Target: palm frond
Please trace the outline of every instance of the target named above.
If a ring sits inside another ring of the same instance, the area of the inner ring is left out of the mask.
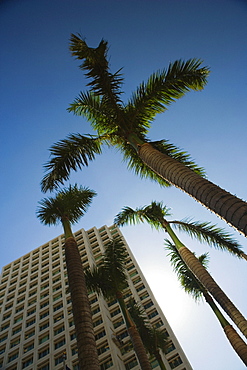
[[[38,217],[43,224],[50,225],[55,225],[59,223],[63,217],[66,217],[72,224],[78,221],[80,217],[84,215],[91,203],[93,198],[96,194],[96,192],[86,187],[78,187],[76,183],[74,186],[70,185],[69,187],[64,189],[60,191],[53,197],[44,198],[39,202],[39,206],[36,213]]]
[[[92,125],[93,129],[97,131],[98,135],[102,135],[109,134],[117,130],[117,123],[119,119],[118,115],[120,110],[116,110],[112,105],[107,104],[107,102],[99,96],[93,92],[89,91],[84,93],[82,91],[79,95],[69,107],[67,110],[79,116],[84,116]]]
[[[205,289],[187,266],[181,257],[176,248],[170,241],[166,239],[165,242],[166,249],[169,251],[168,255],[170,258],[171,264],[175,273],[177,274],[179,282],[184,290],[189,294],[197,301],[201,298]],[[204,254],[197,258],[206,269],[209,261],[207,252]]]
[[[178,60],[169,64],[168,69],[164,69],[163,71],[159,71],[151,75],[146,83],[143,82],[132,96],[127,106],[127,110],[130,110],[134,114],[135,120],[148,127],[153,120],[156,114],[164,112],[171,103],[177,99],[181,98],[188,90],[201,90],[205,86],[209,72],[208,67],[201,67],[202,61],[198,59],[190,59],[187,61]]]
[[[150,205],[137,208],[135,210],[130,207],[124,207],[121,212],[119,212],[116,216],[113,222],[117,225],[122,226],[126,224],[134,224],[146,222],[150,224],[153,227],[157,229],[163,228],[161,222],[165,216],[170,216],[170,209],[163,205],[163,203],[161,202],[152,201]]]
[[[76,35],[72,34],[70,41],[70,49],[73,56],[80,60],[83,60],[83,62],[80,66],[81,69],[87,71],[85,74],[86,77],[91,79],[92,81],[87,84],[93,90],[95,94],[103,96],[107,100],[116,106],[121,102],[120,98],[121,92],[120,88],[122,84],[123,80],[121,72],[121,69],[113,74],[109,72],[109,64],[107,59],[108,45],[107,41],[102,39],[97,48],[90,48],[85,41],[80,35]]]
[[[241,246],[238,241],[234,239],[232,235],[216,225],[212,224],[209,222],[205,222],[193,221],[190,219],[185,219],[181,221],[171,221],[174,227],[180,231],[183,231],[190,235],[191,238],[195,238],[202,243],[206,243],[211,246],[223,250],[225,250],[234,255],[241,258],[243,252]]]
[[[77,171],[76,170],[88,165],[88,162],[94,159],[96,154],[101,154],[101,144],[104,139],[94,136],[89,135],[85,136],[78,134],[70,134],[67,138],[56,143],[50,148],[50,154],[52,158],[44,165],[44,167],[47,173],[42,180],[41,184],[41,188],[43,192],[50,190],[57,189],[59,185],[64,183],[64,181],[68,180],[71,170]]]

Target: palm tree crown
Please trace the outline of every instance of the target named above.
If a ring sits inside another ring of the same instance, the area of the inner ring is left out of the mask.
[[[82,37],[72,34],[70,42],[70,49],[73,56],[82,61],[80,67],[85,73],[86,78],[90,79],[88,85],[89,91],[80,93],[68,110],[77,115],[82,115],[89,121],[96,132],[96,136],[71,135],[66,139],[59,142],[51,147],[51,159],[45,166],[47,172],[42,181],[41,185],[43,191],[52,190],[69,178],[70,171],[88,165],[88,161],[94,159],[96,154],[101,153],[101,147],[103,143],[114,146],[121,150],[129,167],[142,177],[147,177],[165,186],[174,185],[184,191],[212,211],[224,219],[247,236],[247,204],[243,201],[203,178],[205,174],[203,169],[197,166],[186,153],[180,150],[166,140],[151,142],[146,135],[156,115],[164,112],[173,101],[180,98],[190,90],[200,90],[204,88],[210,69],[201,66],[202,62],[198,59],[190,59],[186,61],[179,60],[169,64],[168,68],[152,74],[146,83],[142,82],[126,104],[121,100],[123,78],[120,70],[114,73],[110,72],[109,63],[107,58],[108,44],[102,39],[97,48],[90,48]]]
[[[170,217],[171,215],[170,209],[161,202],[152,201],[150,205],[137,208],[135,210],[130,207],[123,207],[122,211],[117,214],[114,220],[114,223],[120,226],[127,224],[134,224],[141,223],[145,221],[149,223],[153,227],[157,229],[164,229],[164,223],[169,224],[180,231],[185,232],[192,238],[195,238],[202,243],[206,243],[210,246],[224,250],[225,250],[238,257],[244,257],[245,254],[237,240],[235,240],[231,234],[211,223],[194,221],[188,218],[180,221],[176,220],[167,220],[166,217]]]
[[[59,191],[55,197],[49,197],[42,199],[39,203],[39,207],[37,211],[37,216],[43,224],[48,225],[57,225],[63,218],[67,218],[70,223],[72,224],[76,222],[85,214],[91,203],[93,198],[96,194],[96,192],[85,187],[74,185],[75,186],[70,185],[69,187]]]
[[[88,92],[81,92],[70,106],[68,110],[78,115],[83,115],[91,122],[93,129],[97,132],[96,136],[85,136],[78,134],[69,135],[67,139],[60,141],[51,147],[52,159],[44,166],[48,172],[42,181],[42,187],[43,191],[51,190],[68,179],[70,171],[88,165],[88,161],[94,159],[95,154],[100,154],[102,142],[115,146],[122,151],[129,167],[142,176],[151,178],[166,186],[171,185],[152,171],[139,157],[134,147],[139,143],[150,142],[146,135],[156,114],[164,112],[171,103],[180,98],[189,90],[200,90],[204,87],[209,71],[207,67],[201,67],[201,60],[195,59],[190,59],[186,62],[179,60],[169,64],[168,68],[152,74],[146,83],[142,83],[126,104],[121,99],[123,78],[120,70],[115,73],[109,72],[109,64],[107,59],[108,45],[106,41],[102,40],[97,48],[89,48],[86,43],[80,36],[72,35],[71,39],[70,48],[72,55],[83,62],[79,67],[86,72],[85,76],[90,79]],[[180,150],[166,140],[161,140],[152,143],[155,148],[186,165],[200,175],[205,175],[204,170],[196,165],[185,152]]]

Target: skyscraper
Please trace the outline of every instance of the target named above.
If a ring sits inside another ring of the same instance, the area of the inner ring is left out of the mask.
[[[64,237],[61,235],[56,238],[16,260],[4,267],[2,271],[0,287],[0,368],[9,370],[30,369],[47,370],[78,369],[78,365],[75,332],[63,247]],[[112,237],[121,236],[127,251],[126,269],[129,277],[129,287],[125,292],[126,303],[131,295],[136,301],[141,303],[152,325],[160,330],[166,330],[169,336],[169,342],[163,359],[167,369],[186,370],[192,369],[184,353],[153,295],[137,263],[119,229],[115,225],[110,227],[104,226],[99,229],[94,227],[86,231],[82,229],[75,233],[84,268],[91,267],[99,261],[106,245]],[[106,369],[119,370],[140,369],[134,352],[131,346],[130,341],[118,303],[114,301],[107,302],[103,297],[94,293],[90,293],[89,298],[91,306],[96,340],[100,362],[102,370]],[[152,363],[153,368],[160,369],[155,359]]]

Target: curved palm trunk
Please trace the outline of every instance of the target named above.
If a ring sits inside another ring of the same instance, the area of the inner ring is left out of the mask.
[[[142,370],[150,370],[152,369],[144,346],[139,333],[136,327],[136,326],[131,318],[124,301],[123,296],[121,292],[118,292],[116,297],[118,301],[125,319],[126,324],[128,332],[136,354],[140,364]]]
[[[212,277],[191,251],[185,246],[181,242],[177,237],[170,226],[167,222],[163,220],[162,224],[172,239],[179,253],[183,260],[199,281],[212,295],[215,299],[229,316],[243,334],[247,337],[247,322],[244,317],[218,285]]]
[[[136,149],[138,144],[138,153],[143,162],[155,172],[167,181],[174,185],[188,194],[214,213],[222,218],[234,227],[240,232],[247,236],[247,203],[207,180],[198,175],[187,167],[170,157],[158,151],[149,143],[133,143],[130,141]]]
[[[225,334],[229,341],[231,345],[235,351],[247,367],[247,345],[225,318],[214,302],[212,298],[208,293],[204,292],[203,293],[203,294],[207,303],[208,303],[215,314],[224,330]]]
[[[98,357],[92,320],[90,304],[88,298],[88,294],[86,286],[84,273],[77,244],[73,236],[68,236],[65,241],[65,254],[69,285],[71,295],[73,315],[74,318],[76,334],[78,350],[79,365],[81,370],[99,370],[100,368]]]

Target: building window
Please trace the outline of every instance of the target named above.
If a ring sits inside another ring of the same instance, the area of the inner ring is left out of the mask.
[[[70,339],[71,341],[75,339],[76,337],[76,336],[75,332],[74,332],[70,334]]]
[[[34,342],[30,342],[32,343],[28,343],[24,348],[23,352],[25,353],[33,349],[34,347]]]
[[[143,284],[141,285],[137,288],[136,289],[137,293],[138,292],[142,290],[145,289],[145,286]]]
[[[39,344],[41,344],[47,341],[48,339],[49,341],[49,333],[45,334],[44,336],[40,337],[39,342]]]
[[[13,304],[12,302],[11,304],[10,304],[5,307],[5,311],[11,308],[12,308]]]
[[[40,290],[42,291],[47,288],[49,287],[49,282],[47,283],[42,286],[41,286]]]
[[[48,304],[49,306],[49,300],[44,302],[40,305],[40,309],[41,309],[47,306]]]
[[[174,350],[175,348],[175,346],[173,342],[171,341],[169,341],[165,347],[165,354],[167,354]]]
[[[57,301],[58,299],[62,298],[62,293],[60,293],[60,294],[54,297],[53,296],[53,301]]]
[[[45,363],[47,364],[43,364],[38,367],[38,370],[50,370],[50,368],[49,363]]]
[[[98,299],[97,297],[93,297],[92,300],[91,298],[89,302],[90,304],[91,305],[99,300]]]
[[[44,324],[40,325],[39,330],[40,331],[41,331],[47,328],[48,326],[49,328],[49,321],[45,322]]]
[[[20,326],[16,327],[14,330],[13,328],[12,335],[14,335],[18,333],[22,330],[22,326]]]
[[[181,363],[182,365],[182,361],[179,355],[177,354],[175,355],[169,359],[168,360],[169,364],[171,368],[172,369],[173,369],[180,365]]]
[[[55,336],[64,331],[65,330],[64,325],[63,325],[59,327],[54,330],[54,336]]]
[[[100,355],[108,351],[109,350],[110,350],[107,340],[101,347],[97,349],[98,355]]]
[[[1,331],[3,331],[9,328],[10,324],[10,322],[8,322],[8,323],[1,327]]]
[[[21,306],[16,308],[15,314],[16,313],[17,313],[23,310],[24,309],[24,305]]]
[[[129,370],[133,368],[138,365],[138,363],[135,357],[132,357],[125,365],[126,370]]]
[[[103,323],[103,319],[100,317],[95,321],[93,323],[93,327],[95,327]]]
[[[40,320],[41,320],[49,315],[49,310],[46,311],[40,314]]]
[[[153,306],[153,302],[151,301],[148,302],[148,303],[144,305],[144,309],[148,309],[149,307]]]
[[[158,315],[158,314],[157,310],[154,310],[154,311],[149,314],[148,315],[149,320],[150,319]]]
[[[21,337],[17,338],[13,341],[11,342],[10,347],[11,348],[12,348],[19,344],[20,342],[20,338]]]
[[[8,357],[8,362],[10,362],[16,359],[17,357],[18,359],[19,351],[15,351],[17,352],[11,353]]]
[[[36,318],[33,318],[33,319],[26,323],[26,327],[28,327],[32,325],[36,322]]]
[[[55,366],[63,362],[64,358],[64,354],[60,354],[60,356],[55,358]]]
[[[124,321],[123,318],[118,319],[116,322],[113,323],[114,329],[115,329],[122,325],[123,323],[124,325]]]
[[[31,357],[29,358],[24,360],[24,362],[22,364],[22,369],[26,368],[27,367],[33,363],[33,357]]]
[[[6,340],[8,336],[7,335],[3,335],[5,336],[0,337],[0,343]]]
[[[6,345],[5,345],[1,347],[0,350],[0,355],[4,353],[5,351]]]
[[[14,324],[15,324],[22,321],[23,320],[23,316],[20,316],[14,319]]]
[[[62,313],[58,316],[54,317],[54,323],[56,323],[64,318],[64,314]]]
[[[3,317],[3,321],[9,318],[12,314],[11,312],[9,313]]]
[[[105,362],[100,365],[100,370],[105,370],[113,366],[113,363],[110,355],[105,361]]]
[[[113,311],[110,313],[111,317],[113,317],[119,314],[120,312],[121,314],[121,312],[120,308],[117,308],[117,309]]]
[[[41,296],[40,294],[40,299],[42,299],[48,296],[49,296],[49,291],[44,292]]]
[[[35,313],[36,312],[36,308],[35,308],[31,309],[31,310],[27,312],[27,316],[29,316]]]
[[[37,300],[35,297],[34,299],[33,299],[28,302],[28,306],[30,306],[38,301]]]
[[[49,347],[45,347],[47,348],[41,350],[38,355],[39,360],[40,359],[44,357],[49,354]]]
[[[64,346],[66,342],[64,336],[62,339],[54,344],[54,348],[55,350],[63,346],[63,344]]]
[[[61,303],[54,307],[53,310],[55,312],[61,308],[63,307],[63,303],[61,301]]]
[[[96,341],[101,338],[105,336],[106,334],[105,330],[103,330],[101,331],[95,335],[95,339]]]
[[[27,339],[35,335],[35,330],[32,330],[28,332],[25,334],[25,339]]]

